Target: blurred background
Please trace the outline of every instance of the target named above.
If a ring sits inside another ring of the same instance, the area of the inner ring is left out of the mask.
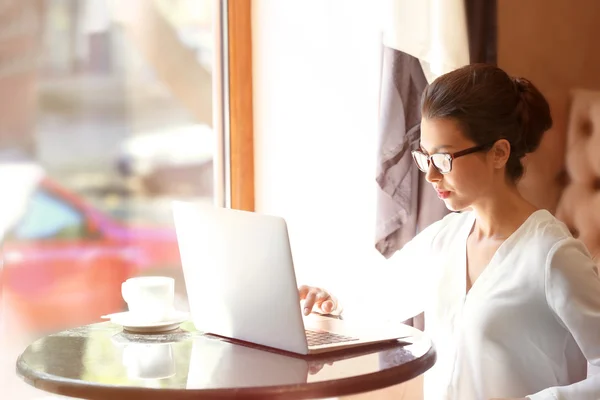
[[[19,399],[48,397],[20,382],[13,371],[16,357],[32,341],[51,332],[98,321],[101,315],[126,309],[120,294],[120,283],[130,277],[159,274],[177,278],[177,308],[188,309],[170,206],[172,198],[212,202],[213,188],[212,72],[215,41],[213,29],[214,0],[14,0],[0,2],[0,126],[0,233],[2,237],[2,268],[0,274],[0,386]],[[110,382],[110,366],[105,366],[107,378]]]

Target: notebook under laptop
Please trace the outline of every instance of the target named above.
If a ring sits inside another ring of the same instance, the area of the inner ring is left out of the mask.
[[[304,355],[318,353],[379,342],[395,340],[407,336],[407,331],[400,326],[349,326],[345,321],[329,318],[303,317],[301,309],[286,222],[280,217],[218,207],[198,203],[175,201],[173,205],[173,213],[192,320],[197,329],[204,332]]]

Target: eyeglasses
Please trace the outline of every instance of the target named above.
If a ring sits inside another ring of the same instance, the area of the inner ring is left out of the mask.
[[[426,154],[420,150],[415,150],[411,152],[414,160],[418,168],[423,172],[428,172],[430,163],[442,174],[448,174],[452,169],[452,163],[454,159],[470,154],[478,152],[488,148],[491,148],[495,142],[494,142],[469,148],[455,153],[437,153],[429,155]]]

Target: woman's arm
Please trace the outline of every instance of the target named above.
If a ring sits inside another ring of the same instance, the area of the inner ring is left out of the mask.
[[[548,304],[559,320],[571,334],[589,363],[596,366],[600,366],[600,280],[597,267],[583,244],[577,240],[568,238],[555,245],[547,258],[546,271],[546,296]],[[552,387],[529,396],[530,400],[585,400],[600,399],[600,374],[568,386]]]
[[[355,318],[362,320],[369,319],[380,321],[384,319],[400,322],[419,314],[423,310],[427,292],[425,288],[430,281],[431,273],[435,263],[431,262],[436,238],[459,218],[465,218],[458,214],[451,214],[428,226],[387,260],[382,260],[381,264],[364,267],[363,275],[353,279],[357,284],[345,290],[336,290],[335,294],[339,298],[338,305],[344,309],[344,317],[348,319]]]

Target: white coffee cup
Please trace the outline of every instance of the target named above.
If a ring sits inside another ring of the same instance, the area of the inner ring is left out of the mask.
[[[123,298],[127,304],[132,317],[141,322],[150,323],[154,323],[163,321],[173,312],[174,298],[174,278],[158,276],[149,276],[147,277],[141,277],[131,278],[122,283],[122,294]]]

